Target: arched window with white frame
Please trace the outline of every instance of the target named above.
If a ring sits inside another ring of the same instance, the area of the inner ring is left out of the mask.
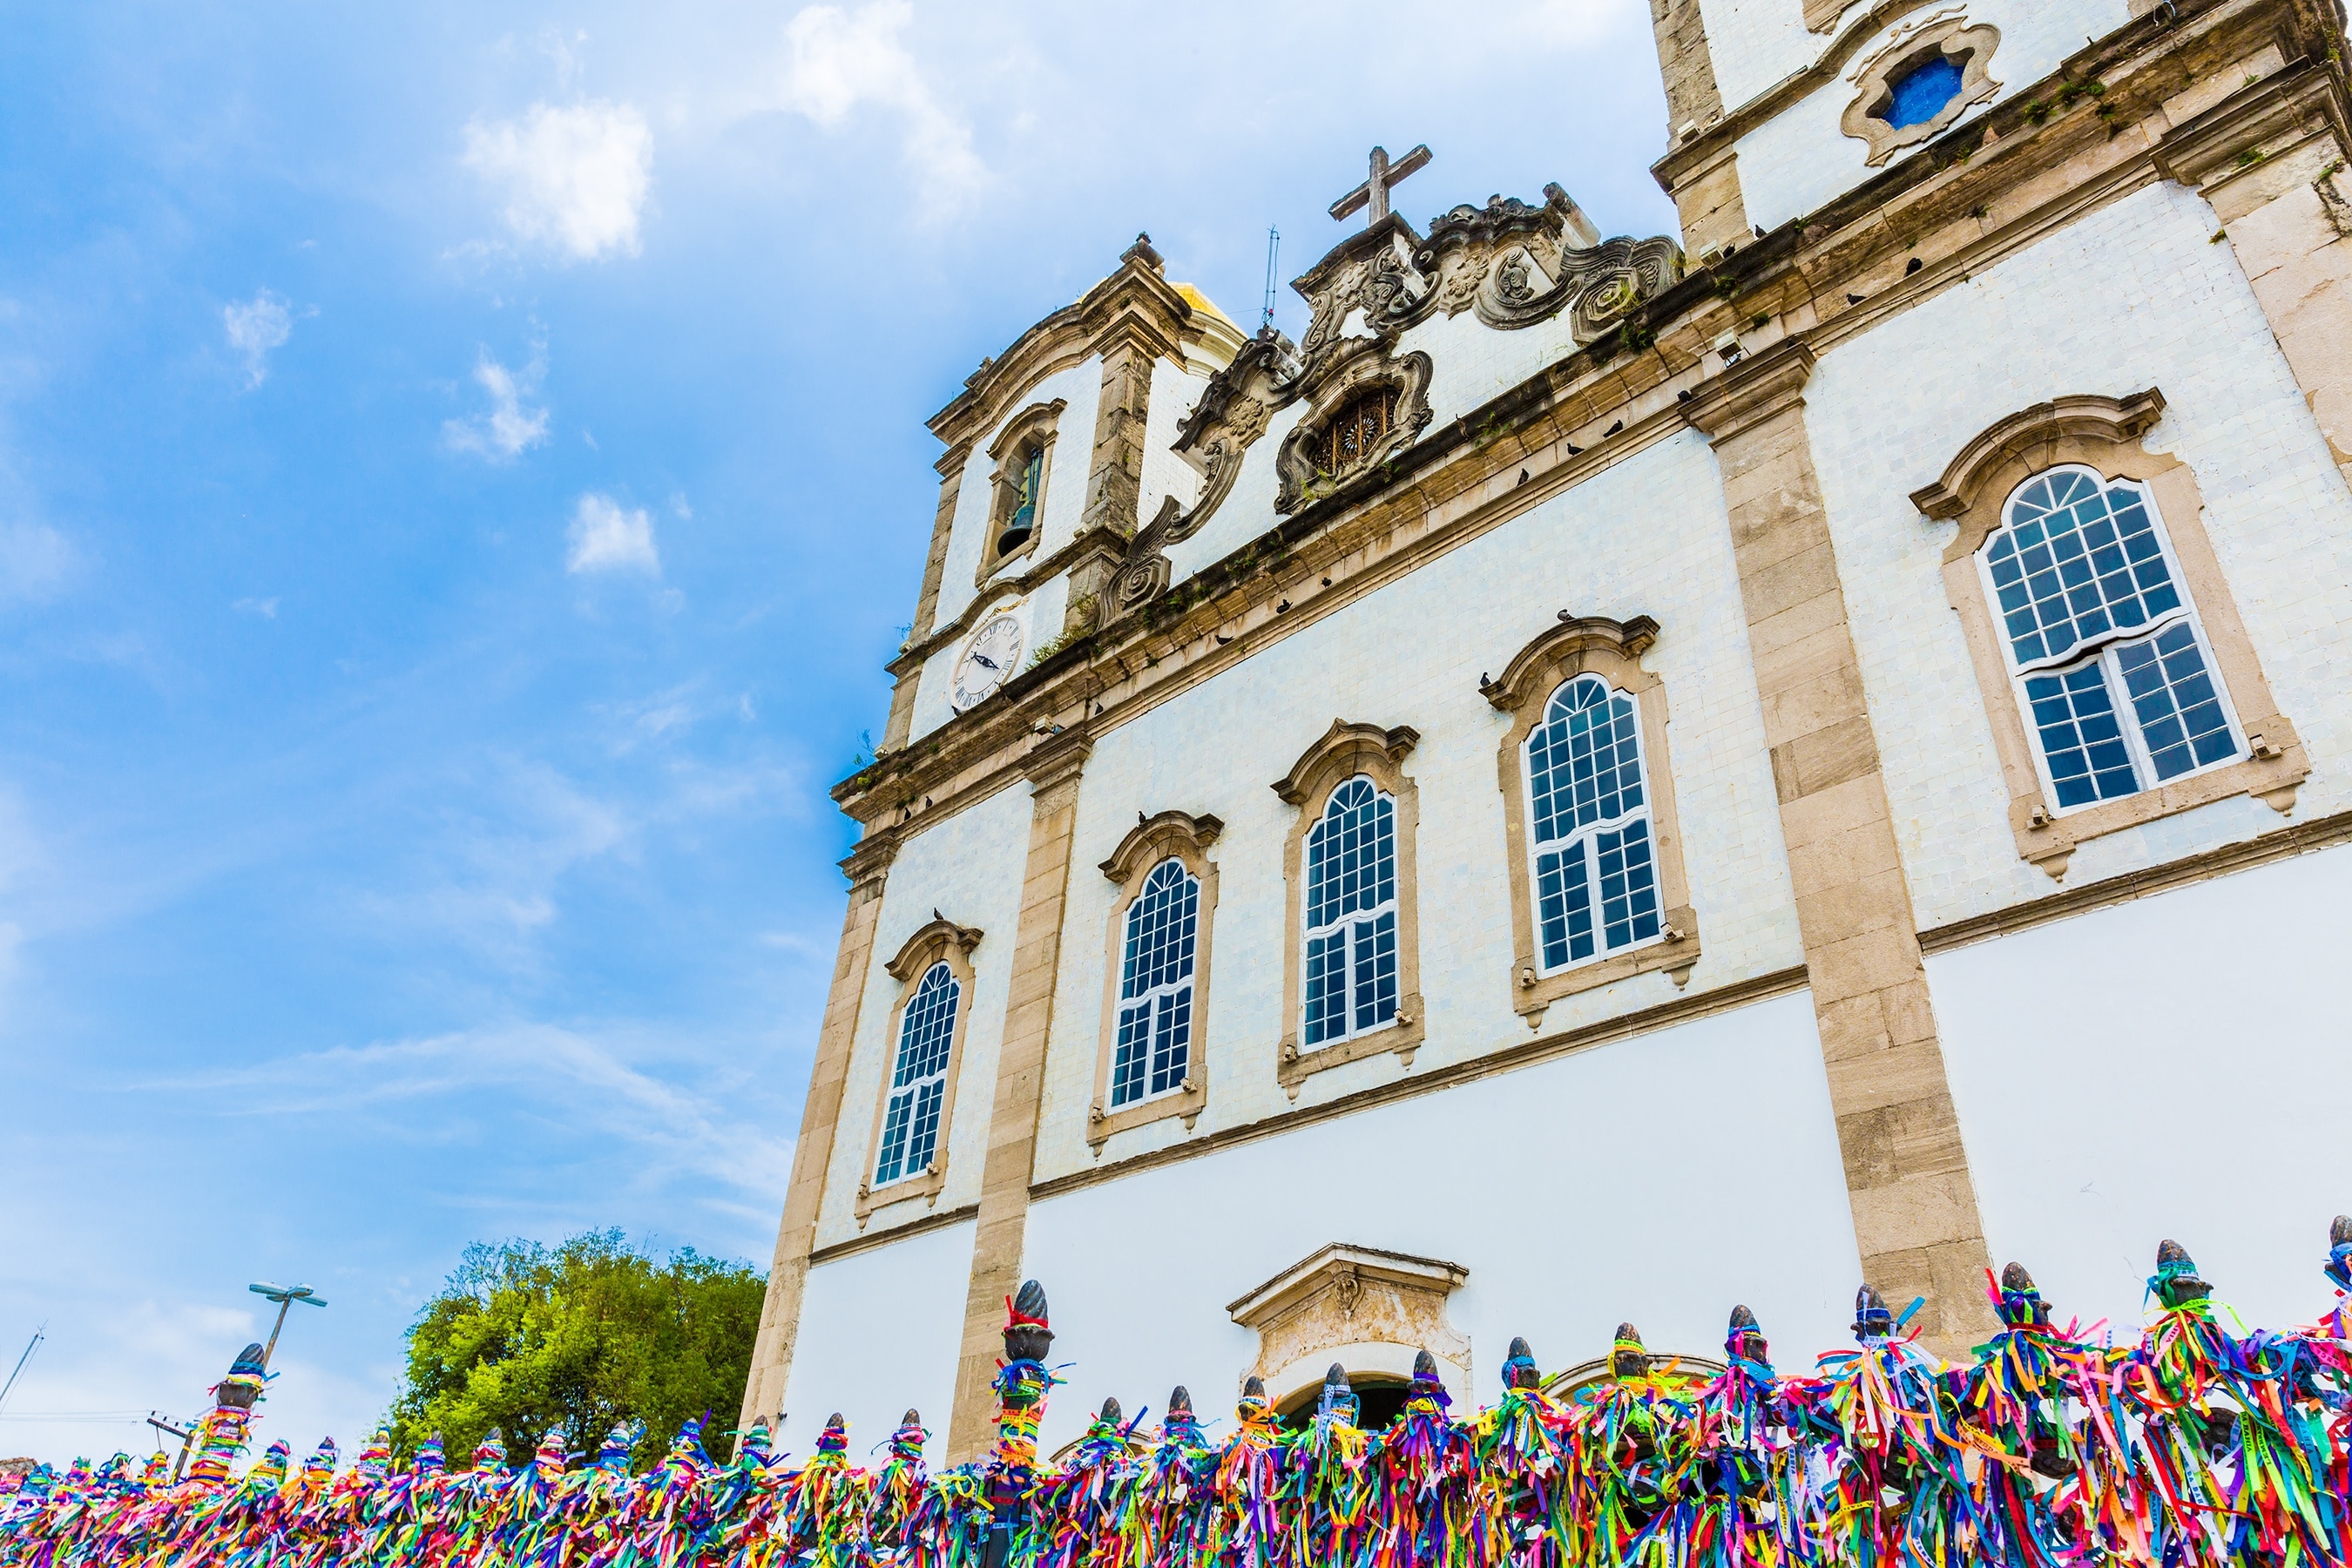
[[[2247,752],[2148,486],[2069,465],[2035,476],[2013,491],[1979,557],[2009,668],[2019,689],[2037,761],[2060,812],[2134,795],[2244,756]]]
[[[1395,799],[1360,773],[1335,788],[1306,844],[1305,980],[1303,1031],[1307,1047],[1330,1044],[1382,1027],[1394,1020],[1398,1004],[1398,910]]]
[[[1181,858],[1171,857],[1155,867],[1127,914],[1115,1052],[1108,1100],[1115,1110],[1183,1089],[1190,1068],[1201,885]]]
[[[961,986],[947,962],[938,962],[927,969],[912,998],[904,1008],[873,1184],[877,1187],[926,1172],[937,1153]]]
[[[1553,971],[1657,940],[1663,932],[1652,806],[1643,774],[1638,713],[1634,699],[1587,673],[1559,687],[1522,748],[1529,824],[1530,879],[1542,972]]]

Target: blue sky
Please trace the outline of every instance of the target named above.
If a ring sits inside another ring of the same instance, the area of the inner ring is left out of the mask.
[[[61,1459],[144,1446],[148,1409],[185,1415],[263,1321],[249,1279],[307,1280],[333,1303],[290,1324],[262,1433],[355,1446],[397,1383],[402,1330],[470,1240],[604,1227],[766,1264],[839,921],[848,828],[824,795],[887,711],[886,659],[911,618],[937,489],[926,419],[978,363],[1109,270],[1138,229],[1239,321],[1255,321],[1269,223],[1281,225],[1286,279],[1341,236],[1321,208],[1360,178],[1367,147],[1429,142],[1437,158],[1398,194],[1410,217],[1559,180],[1608,232],[1672,233],[1672,211],[1647,174],[1664,121],[1643,0],[1429,6],[1366,0],[859,4],[232,5],[0,6],[0,1377],[37,1323],[48,1335],[0,1418],[0,1451]]]

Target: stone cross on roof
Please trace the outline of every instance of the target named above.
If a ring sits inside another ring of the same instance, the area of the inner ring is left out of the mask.
[[[1391,213],[1390,189],[1427,164],[1433,155],[1426,144],[1418,144],[1392,164],[1383,148],[1375,146],[1370,154],[1370,179],[1332,205],[1328,210],[1333,219],[1341,221],[1360,209],[1370,207],[1366,226],[1376,226]]]

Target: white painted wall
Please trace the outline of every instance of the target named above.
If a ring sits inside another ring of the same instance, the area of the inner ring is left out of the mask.
[[[813,1452],[826,1417],[836,1411],[847,1418],[851,1458],[869,1465],[868,1449],[888,1437],[908,1407],[918,1409],[932,1433],[926,1455],[932,1463],[943,1462],[976,1226],[969,1221],[811,1268],[806,1279],[794,1357],[783,1398],[789,1415],[777,1447],[805,1456]]]
[[[1811,34],[1803,24],[1803,0],[1701,0],[1702,16],[1719,92],[1727,110],[1736,109],[1812,62],[1834,33]],[[1669,137],[1679,136],[1680,127],[1669,127]]]
[[[2352,1210],[2352,1170],[2341,1131],[2352,1095],[2352,1060],[2338,978],[2352,941],[2352,849],[2339,847],[2175,890],[1928,959],[1947,1066],[1996,1266],[2013,1258],[2027,1264],[2061,1317],[2110,1318],[2126,1337],[2141,1321],[2143,1291],[2160,1239],[2179,1239],[2247,1323],[2276,1328],[2311,1321],[2334,1302],[2334,1288],[2321,1276],[2332,1215]]]
[[[961,1003],[970,1013],[948,1131],[949,1171],[937,1207],[947,1210],[977,1201],[985,1155],[1032,811],[1030,790],[1016,785],[906,840],[887,877],[819,1219],[816,1244],[820,1249],[860,1237],[854,1204],[872,1142],[874,1109],[896,1053],[890,1021],[904,989],[883,967],[938,910],[950,920],[984,932],[971,954],[975,984]],[[917,1200],[877,1212],[868,1223],[875,1232],[924,1217],[933,1210]]]
[[[1199,474],[1171,449],[1185,417],[1192,412],[1211,378],[1208,373],[1194,374],[1165,358],[1154,362],[1147,414],[1145,441],[1139,481],[1139,528],[1152,522],[1164,499],[1173,494],[1181,505],[1190,506],[1199,493]]]
[[[1255,1353],[1255,1334],[1231,1322],[1225,1305],[1329,1242],[1344,1241],[1453,1261],[1469,1271],[1449,1316],[1472,1344],[1472,1398],[1491,1403],[1509,1338],[1525,1334],[1544,1368],[1559,1369],[1605,1352],[1617,1322],[1634,1321],[1652,1348],[1718,1355],[1731,1306],[1751,1305],[1788,1368],[1810,1371],[1813,1352],[1841,1343],[1859,1268],[1810,998],[1800,994],[1495,1079],[1381,1108],[1053,1198],[1030,1211],[1024,1270],[1045,1285],[1068,1385],[1055,1391],[1042,1435],[1048,1448],[1075,1437],[1105,1395],[1160,1410],[1173,1384],[1187,1384],[1204,1419],[1225,1416]]]
[[[1096,869],[1143,814],[1174,808],[1223,819],[1206,1042],[1210,1105],[1190,1137],[1283,1113],[1292,1103],[1276,1079],[1284,987],[1282,845],[1297,816],[1270,788],[1335,719],[1414,727],[1423,738],[1404,765],[1419,784],[1420,964],[1429,1035],[1412,1071],[1484,1054],[1529,1037],[1512,1008],[1512,932],[1497,751],[1508,721],[1480,697],[1477,687],[1566,610],[1625,618],[1648,613],[1664,629],[1645,665],[1664,681],[1672,768],[1704,954],[1690,984],[1697,990],[1792,965],[1801,958],[1719,478],[1706,440],[1688,432],[1644,451],[1257,655],[1097,739],[1081,784],[1073,879],[1045,1086],[1038,1171],[1041,1180],[1095,1164],[1084,1135],[1095,1085],[1113,888]],[[1560,1030],[1679,995],[1664,973],[1648,973],[1554,1004],[1544,1025]],[[1405,1073],[1392,1054],[1318,1074],[1300,1091],[1310,1105]],[[1189,1136],[1169,1120],[1115,1136],[1104,1157],[1117,1158]]]
[[[1816,209],[1882,172],[1865,165],[1866,143],[1842,132],[1840,121],[1857,93],[1856,76],[1895,33],[1916,26],[1924,13],[1914,13],[1882,30],[1862,47],[1832,80],[1741,138],[1736,147],[1745,206],[1752,222],[1769,230]],[[1961,121],[1979,115],[2053,74],[2064,58],[2130,20],[2126,0],[1973,0],[1965,6],[1968,19],[1997,26],[2002,37],[1990,63],[1992,77],[2003,89],[1990,103],[1971,108]],[[1732,19],[1744,36],[1750,26],[1741,12],[1754,6],[1773,18],[1791,17],[1801,43],[1792,43],[1779,24],[1755,24],[1757,55],[1730,47],[1714,33],[1715,4],[1705,6],[1726,107],[1738,106],[1816,58],[1834,35],[1803,33],[1800,0],[1732,0]],[[1752,80],[1765,58],[1794,61],[1761,80]],[[1726,79],[1727,54],[1731,76],[1749,85],[1737,96]]]
[[[2206,527],[2277,701],[2300,731],[2314,764],[2294,812],[2300,821],[2352,805],[2352,692],[2343,678],[2352,647],[2352,499],[2228,246],[2209,242],[2217,222],[2203,199],[2170,182],[2143,190],[1825,354],[1808,388],[1806,417],[1907,875],[1923,930],[2049,893],[2054,885],[2018,857],[1984,700],[1942,574],[1941,555],[1958,525],[1924,521],[1906,498],[1935,479],[1969,439],[2005,416],[2063,393],[2126,394],[2160,386],[2168,406],[2146,443],[2190,465],[2204,493]],[[2242,798],[2085,843],[2067,868],[2066,884],[2076,886],[2279,826],[2270,807]]]

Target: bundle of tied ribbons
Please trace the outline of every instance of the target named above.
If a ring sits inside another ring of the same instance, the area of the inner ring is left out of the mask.
[[[1378,1431],[1359,1426],[1360,1398],[1336,1366],[1311,1407],[1282,1416],[1252,1378],[1227,1432],[1212,1436],[1181,1387],[1153,1426],[1108,1402],[1059,1459],[1040,1461],[1035,1435],[1055,1376],[1045,1293],[1032,1281],[1008,1307],[994,1446],[971,1464],[928,1472],[921,1418],[910,1409],[869,1467],[854,1464],[841,1417],[829,1420],[805,1462],[775,1451],[765,1424],[751,1426],[725,1464],[708,1455],[693,1423],[645,1474],[630,1473],[635,1434],[620,1429],[581,1463],[551,1435],[519,1467],[487,1440],[470,1469],[449,1470],[436,1438],[397,1462],[382,1433],[342,1471],[329,1442],[297,1471],[283,1443],[235,1475],[259,1379],[239,1364],[184,1480],[159,1458],[33,1471],[0,1491],[0,1565],[168,1564],[174,1568],[427,1564],[466,1568],[2345,1568],[2352,1492],[2352,1357],[2344,1307],[2352,1285],[2352,1219],[2336,1219],[2326,1267],[2337,1300],[2316,1323],[2284,1332],[2238,1330],[2176,1243],[2160,1248],[2147,1326],[2130,1343],[2057,1320],[2023,1268],[1986,1281],[2000,1329],[1961,1366],[1937,1358],[1870,1288],[1858,1296],[1854,1348],[1821,1356],[1812,1373],[1780,1373],[1755,1318],[1735,1310],[1718,1371],[1650,1354],[1632,1324],[1621,1326],[1604,1373],[1555,1394],[1522,1341],[1513,1342],[1496,1404],[1456,1420],[1434,1360],[1423,1352],[1398,1416]]]

